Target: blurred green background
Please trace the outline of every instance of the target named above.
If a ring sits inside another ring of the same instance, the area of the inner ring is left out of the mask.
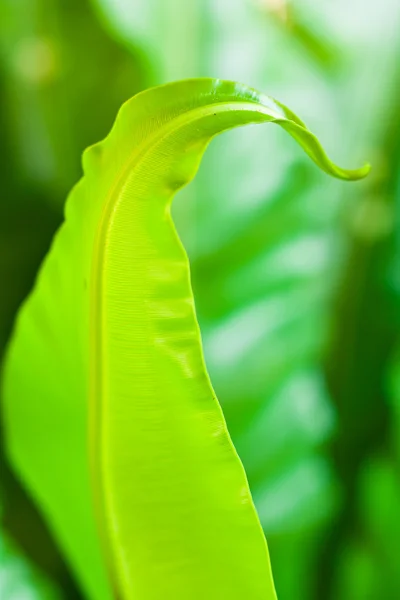
[[[279,600],[397,600],[400,596],[400,135],[400,3],[396,0],[157,0],[0,0],[0,352],[3,356],[16,311],[30,289],[41,260],[61,219],[66,194],[80,176],[80,157],[83,149],[106,135],[122,102],[148,86],[186,77],[211,76],[241,81],[279,99],[299,114],[321,139],[332,159],[346,167],[357,167],[367,159],[374,165],[370,178],[356,185],[335,181],[320,173],[283,132],[270,126],[235,130],[212,143],[195,181],[175,199],[174,216],[191,260],[193,285],[207,364],[234,441],[246,469],[252,492],[269,544]],[[51,530],[9,466],[1,448],[0,596],[1,600],[78,599],[82,597],[52,538]]]

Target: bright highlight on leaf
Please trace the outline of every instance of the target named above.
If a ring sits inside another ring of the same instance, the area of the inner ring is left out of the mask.
[[[194,599],[272,600],[275,595],[266,543],[249,491],[244,470],[228,435],[222,413],[206,371],[190,282],[189,263],[169,213],[173,194],[193,178],[209,141],[222,131],[245,124],[277,123],[284,128],[322,170],[340,179],[355,180],[367,175],[369,167],[349,172],[331,163],[316,138],[290,110],[272,99],[242,85],[219,80],[203,79],[180,82],[142,92],[123,106],[108,138],[84,152],[84,176],[68,198],[65,220],[42,267],[34,290],[22,309],[10,347],[4,381],[5,415],[8,451],[13,464],[44,513],[88,598],[105,599],[115,596],[127,600]]]

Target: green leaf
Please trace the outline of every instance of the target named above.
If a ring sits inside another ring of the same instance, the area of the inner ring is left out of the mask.
[[[349,181],[367,175],[368,166],[354,172],[338,168],[328,159],[316,138],[288,108],[244,85],[220,80],[204,79],[174,83],[139,94],[124,105],[109,136],[83,155],[84,176],[74,189],[66,205],[66,220],[56,237],[31,296],[21,312],[8,354],[4,383],[5,411],[8,451],[14,465],[42,509],[89,598],[109,598],[92,507],[91,490],[93,486],[99,529],[113,586],[121,598],[275,598],[266,544],[250,495],[244,471],[230,439],[204,363],[191,286],[188,261],[169,214],[173,194],[193,178],[209,141],[218,133],[245,124],[276,123],[286,130],[324,172]],[[90,431],[91,463],[86,455],[88,427]]]
[[[206,154],[197,178],[175,199],[173,215],[191,262],[191,277],[207,367],[226,418],[230,434],[245,468],[251,491],[270,547],[278,596],[283,599],[309,597],[318,570],[313,566],[325,544],[316,528],[325,529],[326,522],[338,506],[338,480],[328,453],[328,442],[335,433],[336,411],[330,390],[322,384],[332,328],[332,311],[340,281],[348,232],[343,227],[350,199],[365,194],[366,185],[350,186],[324,178],[280,131],[272,127],[267,137],[262,127],[234,130],[216,140]],[[343,10],[326,2],[322,10],[314,4],[285,3],[288,20],[277,18],[283,7],[255,0],[231,0],[228,12],[223,0],[194,0],[184,3],[179,0],[91,0],[99,9],[110,34],[132,48],[140,47],[152,67],[153,83],[190,76],[217,74],[226,79],[249,81],[257,89],[269,89],[311,119],[330,151],[339,153],[343,161],[356,156],[371,140],[371,124],[383,125],[376,112],[388,113],[375,99],[367,107],[362,98],[373,93],[385,98],[385,80],[392,81],[385,69],[378,69],[382,85],[368,92],[362,75],[371,73],[363,57],[367,50],[372,61],[381,56],[382,44],[370,51],[371,31],[361,30],[365,41],[360,54],[358,13],[350,12],[353,22],[348,29],[343,29]],[[304,24],[322,40],[329,39],[338,52],[334,62],[346,69],[320,69],[321,63],[304,35]],[[314,560],[310,560],[304,550],[307,539],[314,539]],[[293,536],[297,536],[297,551],[292,545]],[[284,399],[279,413],[275,406]],[[296,555],[296,576],[292,565]],[[275,425],[264,430],[265,422]],[[249,333],[244,342],[243,329]]]

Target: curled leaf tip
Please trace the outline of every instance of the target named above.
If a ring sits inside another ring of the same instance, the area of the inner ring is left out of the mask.
[[[366,162],[363,166],[357,169],[351,170],[347,170],[345,171],[346,175],[347,176],[342,178],[346,180],[349,181],[355,181],[363,179],[367,177],[371,170],[371,164]]]
[[[357,179],[361,179],[367,177],[370,172],[372,167],[370,163],[365,163],[364,166],[359,169],[359,171]]]

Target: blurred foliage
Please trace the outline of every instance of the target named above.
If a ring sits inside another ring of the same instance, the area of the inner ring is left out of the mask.
[[[28,600],[57,600],[59,597],[58,593],[50,586],[46,580],[26,563],[16,550],[11,542],[2,534],[0,537],[0,555],[1,559],[0,568],[0,596],[9,600],[21,600],[22,598]]]
[[[400,589],[399,526],[396,510],[400,500],[400,341],[399,337],[400,251],[400,108],[397,100],[400,81],[399,0],[376,2],[291,0],[128,0],[2,0],[0,7],[0,98],[2,199],[0,205],[0,345],[4,347],[16,309],[30,288],[38,265],[59,222],[64,195],[79,176],[80,151],[106,134],[120,103],[141,88],[173,79],[203,75],[239,80],[263,90],[293,107],[319,135],[333,157],[342,164],[368,159],[375,165],[370,179],[355,186],[329,180],[308,163],[280,131],[237,130],[212,143],[195,181],[177,197],[174,213],[192,263],[192,279],[209,371],[245,469],[269,543],[279,599],[396,600]],[[43,522],[3,461],[4,511],[8,531],[69,598],[76,594]],[[18,526],[23,514],[29,515],[24,528]]]

